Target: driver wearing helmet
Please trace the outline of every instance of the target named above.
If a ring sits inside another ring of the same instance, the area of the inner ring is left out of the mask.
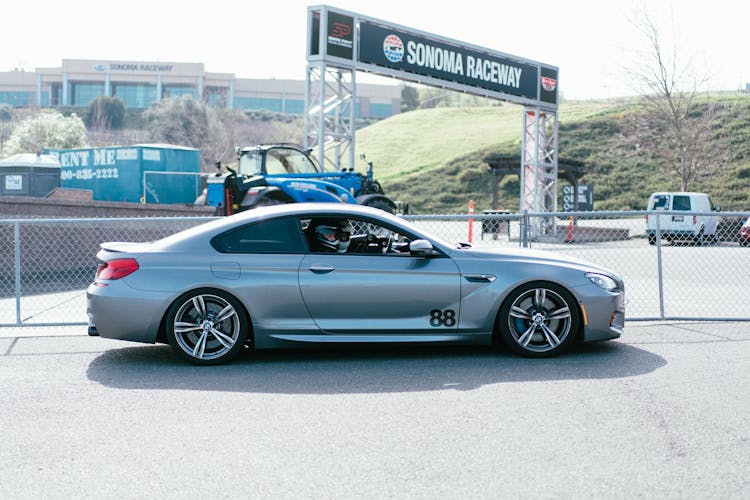
[[[315,227],[313,235],[312,248],[313,252],[330,252],[345,253],[349,247],[352,230],[351,225],[345,219],[340,221],[325,221],[320,223]]]

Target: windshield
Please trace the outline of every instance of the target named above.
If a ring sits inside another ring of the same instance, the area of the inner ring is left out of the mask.
[[[317,173],[318,170],[309,157],[300,151],[290,148],[276,147],[268,150],[266,154],[266,162],[265,169],[267,174],[300,174]]]

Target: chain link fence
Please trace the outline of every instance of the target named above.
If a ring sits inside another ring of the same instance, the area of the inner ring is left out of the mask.
[[[468,242],[479,249],[521,247],[552,251],[573,258],[583,259],[615,271],[626,281],[627,320],[733,320],[750,321],[750,247],[750,231],[743,239],[741,228],[750,215],[744,212],[704,213],[661,212],[588,212],[541,214],[413,215],[404,217],[415,225],[448,242]],[[86,323],[85,291],[96,271],[96,254],[102,241],[150,241],[208,221],[206,217],[170,217],[166,218],[8,220],[0,222],[0,326],[54,326]]]
[[[151,241],[205,222],[211,218],[202,217],[170,218],[81,219],[47,219],[43,220],[23,219],[0,221],[0,326],[48,326],[87,323],[85,290],[92,281],[97,267],[96,256],[100,243],[107,241]]]

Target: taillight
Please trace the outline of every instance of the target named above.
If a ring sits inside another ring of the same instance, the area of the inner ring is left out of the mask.
[[[696,225],[697,223],[697,216],[694,215],[693,218],[693,225]]]
[[[123,259],[116,259],[106,262],[100,263],[97,268],[96,277],[97,279],[108,280],[117,280],[129,275],[139,269],[139,266],[136,260],[131,258],[127,258]]]

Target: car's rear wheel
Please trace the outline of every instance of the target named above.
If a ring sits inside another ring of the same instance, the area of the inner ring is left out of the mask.
[[[171,305],[167,317],[167,338],[170,345],[178,354],[192,363],[202,365],[211,365],[223,363],[235,357],[243,348],[249,336],[249,322],[242,306],[236,298],[223,291],[210,289],[199,289],[184,294]]]
[[[556,284],[545,282],[532,282],[515,289],[502,304],[497,321],[498,325],[497,332],[503,344],[516,353],[529,357],[550,357],[561,353],[573,343],[579,330],[579,309],[575,300],[569,292]]]

